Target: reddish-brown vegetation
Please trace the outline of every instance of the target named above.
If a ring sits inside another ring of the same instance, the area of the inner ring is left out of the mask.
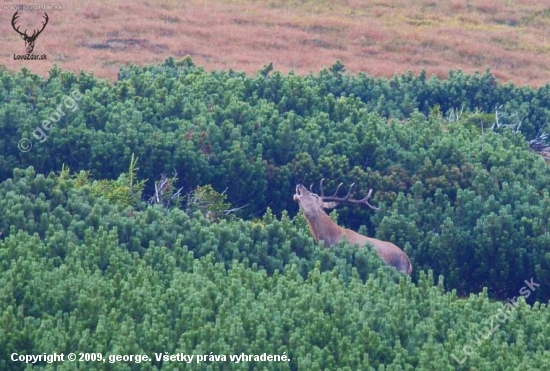
[[[355,0],[281,0],[251,1],[194,0],[182,2],[172,0],[153,0],[136,3],[129,0],[69,0],[64,3],[64,9],[47,11],[51,21],[36,43],[34,54],[47,54],[48,61],[26,61],[14,60],[13,54],[24,54],[24,43],[9,23],[15,10],[0,9],[0,26],[3,46],[0,63],[12,71],[25,67],[44,76],[54,63],[65,69],[93,71],[96,76],[114,79],[120,67],[129,63],[148,64],[161,62],[170,56],[179,57],[190,55],[196,63],[208,69],[236,69],[254,73],[270,62],[280,71],[292,71],[302,74],[330,66],[339,58],[350,72],[362,71],[375,76],[389,76],[424,69],[431,75],[446,76],[451,68],[471,72],[490,68],[500,81],[537,86],[548,83],[550,78],[550,9],[544,0],[456,0],[444,1],[422,0],[414,3],[404,0],[377,0],[368,2]],[[38,27],[43,11],[22,11],[19,22],[25,28]],[[20,4],[14,0],[5,0],[3,6]]]

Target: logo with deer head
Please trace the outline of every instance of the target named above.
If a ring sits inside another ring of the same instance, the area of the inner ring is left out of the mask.
[[[25,45],[27,54],[31,54],[34,48],[35,42],[38,37],[42,32],[46,26],[48,22],[49,18],[46,12],[45,15],[45,22],[43,22],[43,27],[39,30],[33,30],[33,34],[28,36],[26,28],[24,32],[19,32],[19,25],[16,29],[16,21],[19,16],[18,11],[13,15],[11,23],[13,28],[21,37],[25,41]]]

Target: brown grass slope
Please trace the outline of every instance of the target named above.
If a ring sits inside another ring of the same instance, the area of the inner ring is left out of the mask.
[[[25,54],[24,43],[11,26],[11,18],[15,11],[6,7],[22,3],[17,0],[4,0],[0,13],[1,47],[0,64],[13,71],[26,67],[35,73],[46,75],[54,64],[72,71],[93,71],[96,76],[114,80],[120,67],[132,63],[140,65],[163,62],[169,56],[182,57],[190,54],[196,63],[208,69],[234,69],[254,73],[272,61],[277,70],[302,74],[319,71],[340,59],[351,73],[361,71],[371,75],[388,77],[410,71],[417,73],[424,68],[429,75],[447,76],[449,70],[482,71],[489,67],[501,82],[511,81],[519,85],[539,86],[550,82],[550,6],[546,0],[447,0],[394,1],[382,0],[365,1],[351,0],[270,0],[264,1],[242,0],[155,0],[141,1],[119,0],[63,0],[46,3],[63,5],[63,10],[48,10],[49,23],[36,42],[34,54],[47,54],[47,61],[28,61],[14,60],[14,54]],[[44,10],[22,11],[18,24],[24,29],[40,28]]]

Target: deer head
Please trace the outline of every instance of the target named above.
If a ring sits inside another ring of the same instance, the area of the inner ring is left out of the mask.
[[[23,33],[19,31],[19,27],[16,28],[15,22],[19,16],[17,10],[16,13],[13,15],[11,23],[13,28],[16,32],[20,34],[25,43],[26,50],[28,54],[31,54],[34,48],[34,45],[37,38],[45,28],[48,22],[49,18],[46,12],[45,15],[45,22],[43,22],[43,27],[39,30],[33,30],[33,34],[31,36],[27,35],[26,30]]]
[[[304,186],[300,184],[296,186],[296,192],[293,197],[294,200],[298,202],[303,211],[306,216],[321,212],[325,209],[335,208],[340,203],[346,203],[366,205],[375,210],[379,210],[368,202],[372,195],[372,188],[364,198],[358,200],[350,198],[351,193],[355,186],[355,183],[352,183],[345,197],[337,197],[338,192],[343,183],[339,184],[335,192],[332,196],[325,196],[323,187],[324,177],[320,182],[320,196],[312,192],[311,185],[309,192]]]

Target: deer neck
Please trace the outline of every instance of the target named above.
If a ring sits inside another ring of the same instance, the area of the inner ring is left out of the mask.
[[[326,247],[338,243],[341,238],[343,233],[342,228],[332,221],[328,215],[325,212],[321,211],[322,212],[311,215],[306,215],[306,219],[307,221],[313,236],[316,242],[323,240]]]

